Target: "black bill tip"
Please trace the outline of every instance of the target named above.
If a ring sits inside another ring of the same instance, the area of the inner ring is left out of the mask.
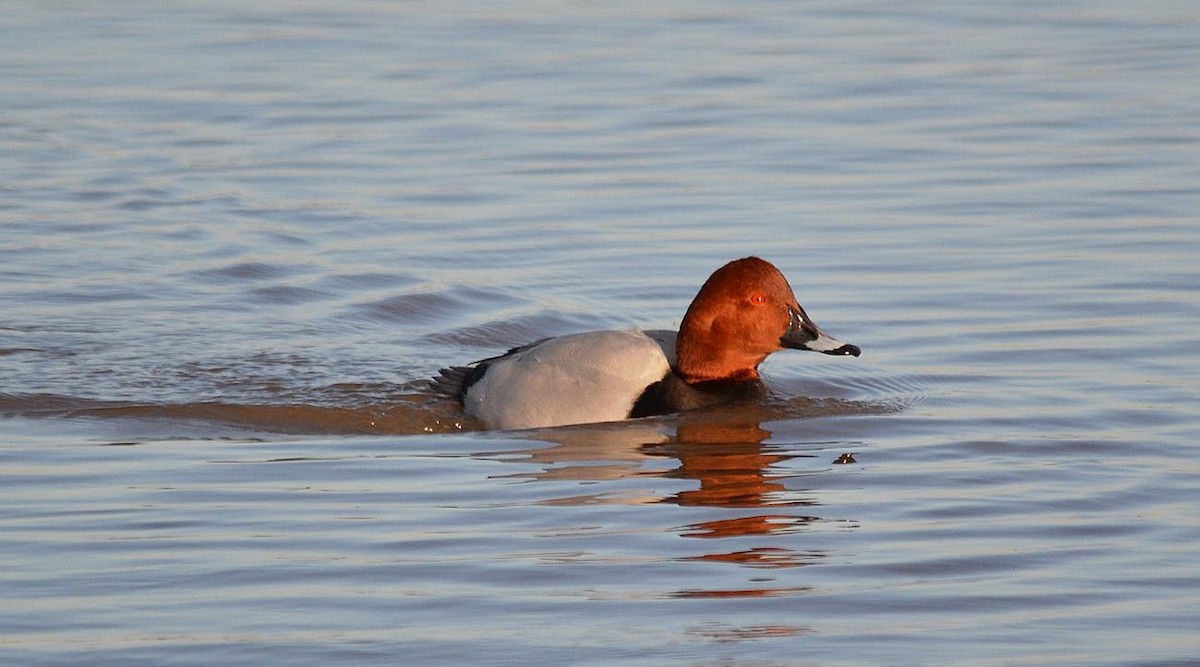
[[[861,349],[859,347],[852,344],[845,344],[837,348],[831,350],[823,351],[826,354],[833,355],[858,357],[861,353]]]

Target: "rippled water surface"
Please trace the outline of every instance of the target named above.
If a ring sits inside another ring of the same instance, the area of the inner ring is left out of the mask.
[[[1200,660],[1200,41],[1200,10],[1193,2],[941,3],[298,3],[256,2],[19,3],[0,14],[0,644],[3,664],[183,663],[392,664],[1157,664]],[[760,406],[532,432],[483,432],[421,383],[437,371],[549,335],[604,328],[672,328],[709,272],[749,253],[778,264],[817,323],[865,351],[859,359],[781,352],[763,366],[774,395]]]

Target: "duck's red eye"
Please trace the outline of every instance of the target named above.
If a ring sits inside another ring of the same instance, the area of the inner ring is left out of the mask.
[[[763,294],[759,293],[754,293],[750,298],[751,303],[757,305],[761,305],[766,302],[766,298]]]

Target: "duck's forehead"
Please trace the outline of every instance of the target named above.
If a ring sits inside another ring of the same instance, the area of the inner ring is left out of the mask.
[[[786,300],[794,300],[792,289],[785,277],[779,270],[769,264],[760,269],[756,269],[746,277],[748,289],[765,292],[778,298]]]
[[[764,261],[751,262],[753,261],[744,261],[732,263],[716,274],[719,282],[739,287],[777,287],[781,284],[786,286],[786,281],[781,272],[772,265]]]
[[[754,256],[731,262],[714,273],[701,291],[702,298],[737,299],[759,292],[778,300],[794,304],[796,299],[786,278],[773,264]]]

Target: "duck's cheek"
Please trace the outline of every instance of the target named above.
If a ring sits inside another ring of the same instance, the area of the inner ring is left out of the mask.
[[[766,355],[784,349],[782,340],[787,331],[786,323],[781,324],[768,319],[759,319],[753,328],[753,348],[756,352]]]

